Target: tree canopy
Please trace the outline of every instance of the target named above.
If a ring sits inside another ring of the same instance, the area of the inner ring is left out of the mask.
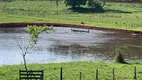
[[[88,0],[88,6],[92,8],[101,8],[102,6],[102,2],[99,0]]]
[[[88,0],[65,0],[66,7],[67,6],[71,6],[72,8],[79,7],[82,5],[85,5],[87,1]]]
[[[87,2],[88,7],[93,9],[102,10],[103,10],[103,6],[105,5],[105,1],[103,0],[65,0],[65,2],[66,6],[70,6],[71,8],[75,8],[80,7],[86,5]]]

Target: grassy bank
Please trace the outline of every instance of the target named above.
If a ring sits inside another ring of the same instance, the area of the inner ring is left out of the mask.
[[[142,30],[142,6],[141,4],[127,3],[106,3],[105,7],[104,5],[105,12],[99,12],[88,9],[84,6],[84,8],[73,10],[69,9],[69,7],[66,7],[63,1],[60,2],[59,9],[59,14],[56,13],[56,5],[54,1],[17,1],[13,2],[1,2],[0,5],[0,13],[1,17],[0,18],[0,22],[32,22],[37,21],[44,22],[48,21],[49,22],[59,22],[66,23],[79,24],[82,22],[86,23],[86,25],[92,25],[108,27],[115,28],[131,29],[138,30]]]
[[[104,63],[100,62],[96,63],[92,62],[71,62],[73,63],[68,63],[44,64],[32,64],[28,65],[29,69],[31,69],[38,70],[43,69],[45,74],[44,76],[45,80],[59,80],[60,76],[60,68],[63,67],[63,80],[79,80],[79,72],[82,72],[82,80],[95,80],[96,70],[97,69],[99,69],[99,79],[102,80],[112,80],[112,70],[114,67],[115,71],[115,76],[116,80],[133,80],[133,70],[136,65],[137,69],[137,76],[138,80],[141,80],[142,78],[142,64],[127,64],[111,63]],[[19,69],[23,69],[25,67],[22,65],[15,65],[11,66],[1,66],[0,69],[0,80],[18,80],[18,71]]]

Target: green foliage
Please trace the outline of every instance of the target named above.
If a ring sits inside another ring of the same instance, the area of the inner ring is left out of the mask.
[[[65,0],[66,7],[67,6],[71,6],[72,8],[79,7],[82,5],[85,5],[87,0]]]
[[[28,70],[26,62],[26,54],[29,53],[30,53],[30,52],[33,48],[36,43],[37,43],[39,34],[42,32],[50,30],[54,29],[52,28],[54,27],[49,27],[45,25],[41,26],[32,25],[28,25],[27,28],[27,32],[30,34],[31,38],[31,39],[25,47],[26,48],[22,48],[20,44],[18,42],[18,46],[22,53],[24,63],[25,69],[26,70]]]
[[[103,7],[103,2],[99,0],[88,0],[88,6],[95,9],[95,8],[98,9],[102,9]]]
[[[128,63],[124,60],[124,56],[123,58],[121,47],[117,47],[115,53],[116,51],[115,62],[124,63]]]
[[[27,27],[27,31],[30,35],[32,39],[31,40],[31,46],[32,44],[36,44],[36,43],[38,39],[38,37],[40,33],[45,31],[48,32],[49,30],[53,30],[53,27],[51,25],[50,27],[45,25],[41,26],[32,25],[28,25]]]

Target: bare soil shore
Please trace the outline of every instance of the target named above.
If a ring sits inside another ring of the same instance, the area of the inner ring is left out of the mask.
[[[64,23],[50,22],[12,22],[10,23],[0,23],[0,28],[11,27],[24,27],[28,25],[46,25],[51,26],[49,25],[61,27],[66,27],[81,28],[86,28],[99,30],[112,31],[118,31],[130,33],[138,35],[142,35],[142,31],[134,30],[123,29],[109,28],[104,27],[100,26],[91,26],[83,24],[70,24]]]

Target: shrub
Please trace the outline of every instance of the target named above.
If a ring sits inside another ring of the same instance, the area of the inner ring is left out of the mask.
[[[115,62],[124,63],[124,64],[127,63],[124,59],[124,58],[122,54],[122,53],[118,47],[116,50]]]
[[[85,5],[87,1],[88,0],[65,0],[65,2],[63,2],[67,5],[65,6],[71,6],[72,8],[79,7],[82,5]]]
[[[103,9],[103,7],[105,4],[106,3],[100,0],[88,0],[88,7],[95,9]]]

